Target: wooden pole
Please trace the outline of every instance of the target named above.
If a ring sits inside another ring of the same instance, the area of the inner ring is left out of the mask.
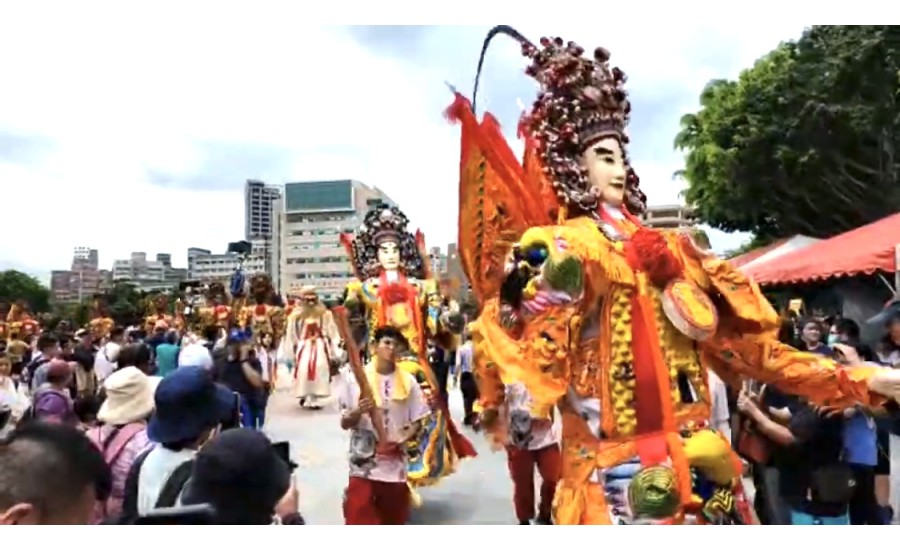
[[[359,350],[353,337],[346,308],[342,306],[337,306],[332,309],[336,325],[347,350],[350,366],[355,379],[360,388],[360,398],[368,398],[375,404],[373,391],[368,382],[360,357]],[[379,442],[383,443],[388,441],[381,409],[375,406],[370,414],[371,421]]]

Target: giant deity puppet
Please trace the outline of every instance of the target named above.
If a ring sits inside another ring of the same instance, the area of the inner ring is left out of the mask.
[[[251,334],[254,342],[258,345],[262,345],[268,350],[275,350],[284,332],[285,322],[283,308],[276,304],[276,292],[269,276],[263,273],[259,273],[252,276],[249,283],[249,294],[248,299],[242,299],[242,304],[237,315],[239,327]]]
[[[447,330],[447,318],[441,315],[441,298],[435,280],[428,275],[424,240],[421,234],[414,236],[407,231],[408,219],[397,207],[381,204],[369,211],[353,238],[342,234],[342,241],[350,256],[357,278],[347,289],[345,303],[349,309],[363,308],[366,317],[370,347],[374,344],[374,334],[378,328],[389,325],[399,330],[409,342],[413,360],[402,361],[398,364],[415,376],[425,392],[437,394],[439,386],[426,358],[427,341]],[[431,485],[454,471],[459,459],[475,456],[474,446],[457,431],[444,402],[426,425],[415,449],[410,455],[408,479],[413,487]]]
[[[107,297],[103,294],[98,294],[94,296],[90,314],[90,319],[88,325],[93,341],[101,344],[109,335],[115,324],[110,315],[107,301]]]
[[[143,329],[148,335],[153,333],[156,328],[165,326],[166,329],[174,327],[174,318],[169,312],[169,300],[167,295],[163,293],[155,293],[147,297],[146,302],[146,313],[143,324]]]
[[[10,308],[6,318],[6,329],[9,340],[19,340],[27,343],[31,337],[39,333],[41,329],[40,324],[31,316],[27,303],[22,300],[17,300]]]
[[[489,429],[495,428],[507,385],[522,384],[531,396],[531,418],[546,419],[558,408],[562,417],[562,476],[554,503],[554,521],[559,524],[747,523],[752,520],[741,483],[742,464],[724,437],[709,428],[710,396],[706,375],[711,370],[733,385],[748,376],[818,403],[842,407],[875,404],[897,396],[899,371],[865,366],[841,367],[832,360],[794,349],[778,342],[779,318],[757,286],[723,260],[698,248],[687,233],[646,228],[637,217],[644,201],[626,156],[629,104],[622,70],[609,66],[610,52],[600,47],[588,58],[580,46],[555,37],[533,44],[509,26],[493,28],[484,44],[479,74],[490,39],[504,34],[518,41],[529,64],[526,73],[539,82],[539,96],[519,124],[525,142],[524,161],[519,163],[491,115],[476,119],[474,104],[458,94],[447,115],[462,126],[459,240],[461,259],[480,305],[480,317],[471,325],[475,349],[475,370],[484,409],[482,422]],[[529,422],[516,422],[509,429],[528,431]]]
[[[315,287],[305,286],[299,290],[299,306],[295,307],[287,320],[278,353],[279,362],[290,365],[293,372],[293,382],[294,394],[304,408],[321,409],[321,400],[329,397],[331,376],[334,367],[339,366],[343,358],[340,335],[331,312],[320,300]]]
[[[203,290],[204,298],[199,308],[196,309],[196,329],[201,332],[208,327],[215,326],[225,330],[229,329],[235,323],[235,317],[231,303],[231,299],[223,284],[219,282],[215,281],[208,284]]]
[[[6,341],[9,337],[7,322],[7,316],[9,312],[10,308],[9,303],[4,301],[0,301],[0,339]]]

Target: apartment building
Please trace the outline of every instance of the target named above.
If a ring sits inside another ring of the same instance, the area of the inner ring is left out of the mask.
[[[258,180],[247,180],[245,186],[245,224],[244,239],[249,240],[262,237],[271,238],[273,231],[273,202],[281,198],[281,187],[266,184]]]
[[[51,297],[55,303],[71,303],[81,301],[103,291],[109,286],[111,279],[111,273],[107,270],[99,270],[99,250],[86,247],[75,247],[70,269],[66,270],[55,270],[51,272]]]
[[[130,258],[126,259],[115,260],[113,264],[112,275],[113,282],[127,282],[134,285],[138,290],[146,292],[165,291],[174,289],[183,281],[187,279],[188,270],[183,268],[173,268],[171,262],[171,254],[161,253],[156,255],[155,260],[149,260],[145,252],[132,252]]]
[[[641,218],[644,224],[649,227],[661,229],[675,229],[687,227],[692,227],[695,223],[693,207],[684,205],[660,205],[656,206],[650,206]]]
[[[285,294],[295,292],[304,285],[312,285],[317,288],[322,299],[331,301],[339,299],[345,287],[354,277],[353,269],[346,252],[340,242],[340,233],[350,233],[356,230],[369,208],[380,203],[394,204],[380,189],[353,180],[338,180],[334,181],[311,181],[285,184],[283,200],[279,204],[278,220],[273,224],[278,227],[277,246],[278,250],[279,274],[276,278],[279,291]]]
[[[233,253],[214,254],[204,249],[191,248],[188,252],[189,262],[189,279],[194,280],[199,280],[206,283],[213,282],[227,283],[237,268],[240,262],[237,254]],[[248,278],[254,274],[267,272],[267,253],[270,241],[266,239],[255,239],[250,241],[252,247],[251,254],[243,261],[243,271]]]

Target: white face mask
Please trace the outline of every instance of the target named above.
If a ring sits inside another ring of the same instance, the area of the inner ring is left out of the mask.
[[[834,334],[830,333],[827,339],[827,343],[830,347],[831,346],[839,342],[840,341],[839,336],[838,334]]]

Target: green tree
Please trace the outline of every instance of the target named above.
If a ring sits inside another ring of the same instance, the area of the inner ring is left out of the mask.
[[[695,207],[699,220],[721,230],[754,232],[756,245],[800,233],[825,238],[892,214],[900,208],[897,148],[900,138],[900,31],[890,26],[813,26],[796,41],[784,43],[745,70],[736,81],[718,80],[710,82],[700,96],[701,110],[684,116],[674,145],[685,153],[685,167],[680,173],[688,182],[685,199]]]
[[[0,271],[0,300],[10,304],[23,299],[33,313],[50,312],[50,290],[35,278],[25,273],[14,270]]]
[[[116,282],[107,294],[107,298],[109,313],[117,325],[126,326],[139,324],[144,315],[146,309],[145,304],[145,298],[144,294],[138,291],[134,285],[124,282]]]
[[[85,302],[82,303],[75,302],[71,303],[58,303],[54,305],[46,324],[41,325],[52,330],[62,321],[66,321],[76,328],[83,327],[89,320],[89,305]]]

